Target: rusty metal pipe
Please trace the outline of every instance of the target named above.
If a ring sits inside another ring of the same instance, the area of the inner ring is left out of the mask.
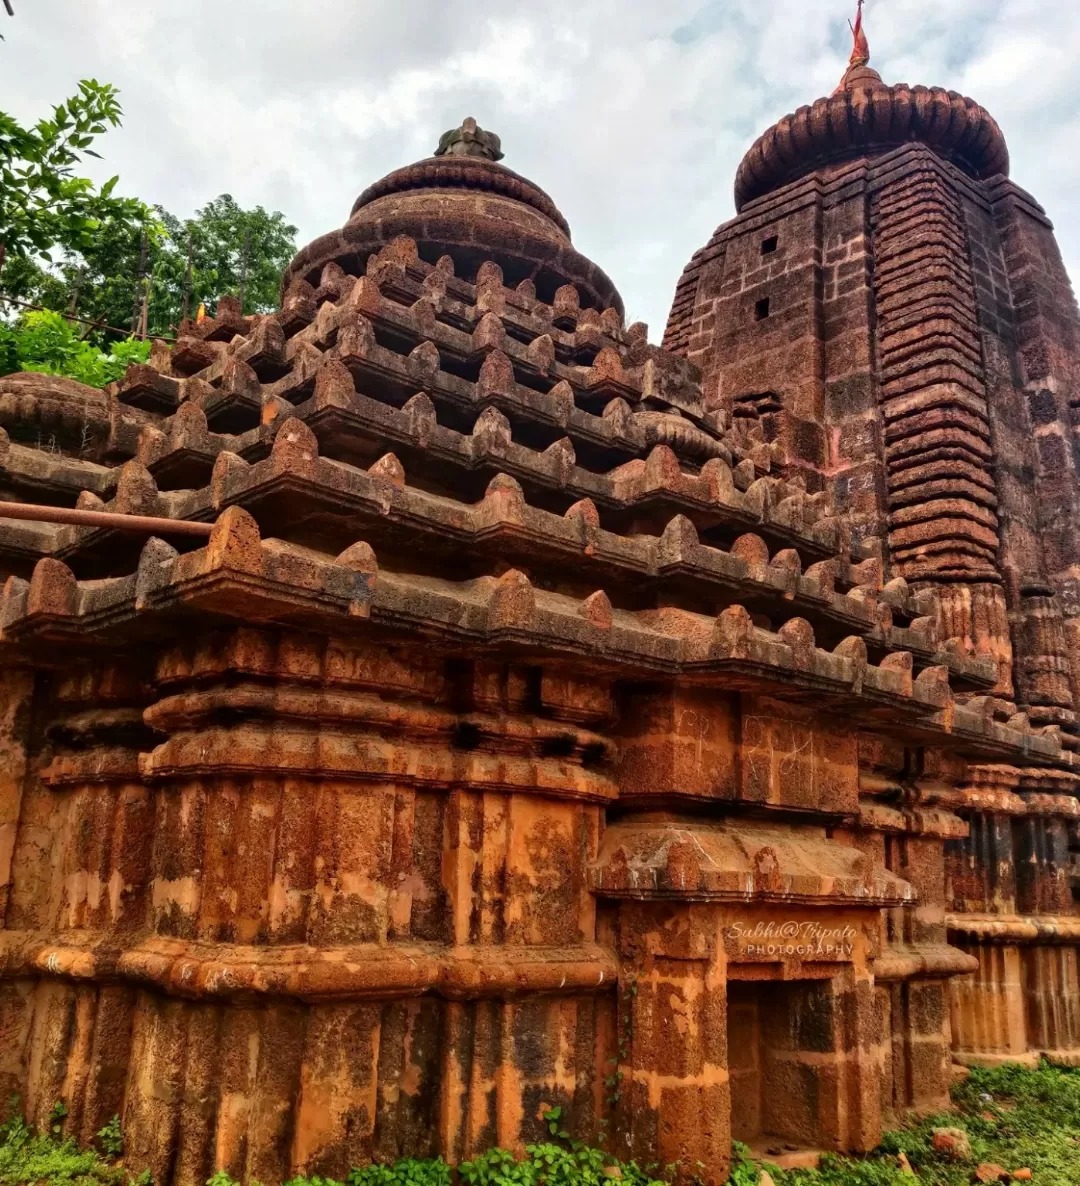
[[[10,502],[0,502],[0,518],[67,524],[120,530],[144,534],[180,535],[208,538],[214,526],[207,523],[118,513]]]

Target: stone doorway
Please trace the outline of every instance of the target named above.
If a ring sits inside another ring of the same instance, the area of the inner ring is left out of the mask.
[[[728,1059],[731,1099],[731,1139],[748,1144],[755,1153],[779,1154],[796,1149],[830,1147],[821,1123],[821,1055],[831,1053],[831,993],[828,981],[747,981],[728,982]]]

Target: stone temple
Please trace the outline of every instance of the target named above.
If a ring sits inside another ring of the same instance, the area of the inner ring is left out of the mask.
[[[344,226],[302,250],[284,277],[280,312],[248,317],[228,299],[104,393],[40,374],[0,379],[0,499],[51,507],[54,521],[0,520],[0,1092],[17,1092],[37,1123],[62,1098],[69,1132],[86,1139],[119,1112],[131,1167],[151,1169],[159,1186],[198,1186],[217,1167],[262,1183],[406,1156],[466,1157],[539,1139],[552,1106],[577,1136],[711,1185],[726,1180],[733,1138],[760,1150],[869,1150],[905,1113],[943,1107],[958,1066],[1079,1058],[1080,317],[1047,216],[1010,178],[1003,134],[981,105],[948,90],[882,82],[861,39],[838,91],[782,119],[750,148],[736,175],[736,214],[685,267],[661,347],[625,319],[615,283],[573,246],[565,219],[542,189],[502,165],[499,140],[467,120],[430,158],[392,173],[362,193]]]

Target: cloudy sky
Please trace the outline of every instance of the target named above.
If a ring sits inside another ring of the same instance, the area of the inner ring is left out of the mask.
[[[732,180],[742,152],[775,118],[834,89],[847,59],[854,0],[182,0],[13,0],[15,18],[0,14],[0,108],[31,120],[73,91],[79,78],[94,77],[120,87],[126,122],[99,145],[125,191],[184,215],[220,192],[285,212],[305,242],[343,222],[357,193],[390,169],[430,154],[440,133],[470,114],[501,135],[508,165],[545,187],[568,217],[577,247],[604,267],[624,294],[629,318],[649,321],[652,338],[660,337],[678,274],[691,254],[732,211]],[[887,81],[944,85],[975,97],[996,116],[1010,145],[1014,180],[1034,193],[1055,221],[1071,273],[1080,276],[1080,4],[1066,0],[867,0],[866,18],[874,64]]]

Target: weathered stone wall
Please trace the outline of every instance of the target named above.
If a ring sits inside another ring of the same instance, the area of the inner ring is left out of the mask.
[[[940,1022],[941,981],[915,982],[899,951],[945,949],[940,907],[941,839],[858,829],[828,834],[812,817],[849,818],[860,809],[858,736],[812,710],[759,696],[626,688],[619,710],[599,684],[560,670],[442,659],[428,651],[248,627],[38,676],[37,720],[19,718],[31,770],[18,824],[4,932],[3,1087],[23,1094],[31,1119],[44,1123],[55,1099],[66,1101],[71,1130],[87,1141],[113,1114],[122,1113],[129,1157],[164,1182],[198,1183],[215,1167],[273,1182],[300,1168],[339,1175],[362,1161],[441,1152],[454,1160],[540,1136],[542,1108],[559,1104],[583,1136],[607,1128],[619,1154],[702,1164],[722,1180],[731,1133],[834,1148],[872,1148],[886,1116],[945,1098],[949,1078]],[[730,822],[685,813],[695,802],[756,804],[779,814],[774,822]],[[770,983],[754,1049],[726,1002],[758,998]],[[732,1103],[730,1074],[756,1057],[780,1095],[745,1083]],[[748,878],[757,886],[745,905],[700,902]],[[916,822],[897,813],[869,824],[910,830]],[[872,903],[895,899],[895,925]],[[621,803],[605,830],[601,809]],[[773,929],[804,928],[782,943]]]
[[[874,373],[873,296],[869,273],[870,245],[865,169],[850,168],[815,176],[756,201],[741,217],[719,228],[706,248],[697,253],[679,283],[664,341],[667,348],[680,351],[703,370],[702,389],[708,403],[735,416],[735,424],[771,446],[772,456],[788,472],[800,474],[812,491],[831,483],[839,509],[855,517],[854,526],[868,536],[884,534],[885,495],[880,428]]]
[[[586,728],[605,712],[593,686],[576,697],[574,680],[543,681],[538,692],[548,716],[523,715],[529,671],[487,662],[453,668],[419,651],[366,647],[305,635],[243,630],[205,636],[162,652],[151,669],[98,663],[58,678],[47,708],[42,771],[30,781],[14,853],[4,944],[10,969],[22,957],[24,978],[7,984],[3,1009],[5,1088],[23,1092],[31,1118],[43,1122],[56,1099],[66,1100],[72,1129],[87,1140],[115,1113],[122,1111],[129,1154],[163,1181],[199,1182],[219,1164],[264,1181],[280,1180],[298,1165],[339,1176],[368,1158],[443,1153],[454,1159],[540,1135],[540,1106],[561,1104],[584,1131],[596,1130],[604,1059],[612,1052],[616,965],[595,943],[595,907],[586,872],[598,842],[598,811],[611,785],[572,759],[597,740]]]

